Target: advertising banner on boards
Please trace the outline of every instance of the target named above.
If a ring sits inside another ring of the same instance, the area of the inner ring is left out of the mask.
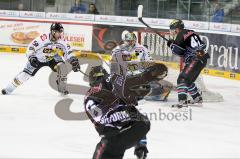
[[[25,47],[34,39],[39,36],[43,34],[47,34],[51,31],[50,30],[51,23],[40,22],[35,22],[15,21],[1,21],[0,24],[0,35],[5,38],[0,38],[0,45],[14,46]],[[69,24],[63,24],[64,30],[64,35],[65,39],[69,42],[73,48],[73,49],[80,50],[86,50],[91,51],[92,46],[91,41],[92,43],[92,26],[90,25],[77,25],[71,24],[67,23]]]
[[[113,46],[112,42],[119,43],[122,37],[122,33],[127,30],[132,31],[136,34],[140,43],[147,46],[151,54],[154,59],[159,60],[174,62],[178,62],[179,58],[175,55],[174,56],[166,45],[166,42],[162,38],[155,34],[143,28],[133,27],[120,26],[112,25],[113,26],[107,25],[100,25],[98,24],[93,26],[93,31],[92,52],[105,52],[108,54],[112,53],[105,47],[110,48]],[[206,51],[209,53],[211,57],[208,63],[207,67],[218,70],[235,72],[236,73],[240,73],[240,52],[239,54],[240,43],[237,41],[240,41],[240,36],[227,35],[223,34],[207,33],[199,33],[201,38],[207,45]],[[158,31],[164,34],[168,39],[170,35],[166,34],[167,30],[162,30],[162,29]]]

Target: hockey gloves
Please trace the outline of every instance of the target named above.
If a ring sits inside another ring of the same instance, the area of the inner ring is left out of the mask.
[[[196,56],[198,59],[202,59],[205,58],[206,59],[210,58],[210,57],[208,53],[204,53],[206,52],[203,50],[199,50],[197,51],[196,52]]]
[[[36,68],[38,68],[40,63],[36,56],[30,56],[29,59],[29,61],[31,65],[32,66]]]
[[[175,40],[169,39],[167,42],[167,46],[170,47],[170,46],[174,41]]]
[[[69,60],[69,62],[72,66],[72,70],[75,72],[76,72],[80,71],[80,67],[78,59],[75,57],[71,57]]]
[[[159,63],[156,63],[156,64],[146,69],[146,72],[150,73],[148,77],[147,75],[147,78],[149,81],[150,82],[154,80],[161,80],[166,77],[168,72],[168,68],[163,64]]]

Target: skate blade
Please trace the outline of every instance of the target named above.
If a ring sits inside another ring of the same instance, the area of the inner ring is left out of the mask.
[[[180,108],[172,107],[172,111],[179,112],[189,112],[189,110],[190,108],[188,107],[184,107]]]
[[[196,103],[192,104],[188,104],[188,106],[193,107],[203,107],[203,103]]]
[[[188,104],[188,106],[183,105],[185,106],[180,107],[177,105],[175,104],[171,106],[171,108],[173,111],[182,112],[188,112],[190,108]]]
[[[6,90],[2,89],[0,93],[2,94],[0,95],[9,95]]]
[[[59,92],[58,96],[61,97],[68,97],[69,93],[65,93]]]
[[[144,156],[144,152],[142,152],[141,156],[137,157],[137,159],[145,159]]]

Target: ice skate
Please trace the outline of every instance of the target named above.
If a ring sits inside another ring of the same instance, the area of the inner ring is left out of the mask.
[[[6,90],[4,89],[2,89],[1,92],[2,95],[7,95],[8,94]]]
[[[147,157],[148,150],[146,146],[147,145],[143,145],[141,146],[137,146],[139,147],[135,148],[134,155],[136,155],[137,159],[146,159]]]
[[[187,100],[185,101],[179,101],[179,103],[175,104],[174,104],[170,107],[174,108],[178,108],[179,109],[184,108],[188,108],[188,101]]]

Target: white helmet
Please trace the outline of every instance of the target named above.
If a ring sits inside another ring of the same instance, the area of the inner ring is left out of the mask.
[[[125,34],[123,38],[124,41],[128,41],[132,40],[136,41],[137,40],[136,36],[133,32],[129,32]]]
[[[135,44],[137,40],[137,39],[136,35],[132,32],[130,32],[126,33],[123,37],[123,40],[126,45],[129,46],[133,47]]]

